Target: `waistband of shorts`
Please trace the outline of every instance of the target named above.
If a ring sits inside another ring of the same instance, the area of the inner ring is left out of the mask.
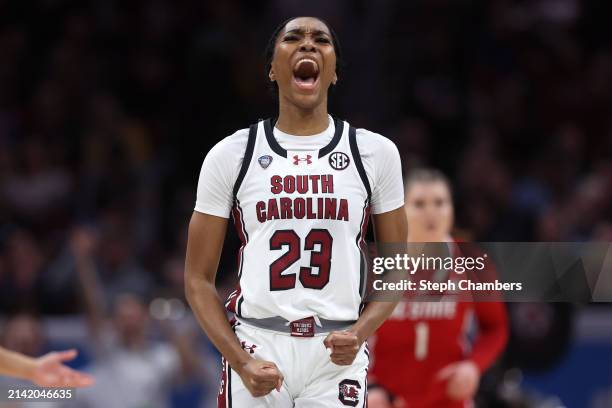
[[[260,329],[269,330],[283,334],[292,335],[291,322],[279,316],[259,319],[254,318],[236,317],[237,321]],[[334,331],[341,331],[349,329],[354,325],[356,321],[346,321],[330,320],[319,318],[315,320],[315,335],[319,335],[324,333],[328,333]]]

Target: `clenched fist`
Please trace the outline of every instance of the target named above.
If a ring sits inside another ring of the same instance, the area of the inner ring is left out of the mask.
[[[348,331],[335,331],[329,333],[325,339],[324,344],[330,354],[331,360],[334,364],[341,365],[351,365],[355,359],[358,352],[361,346],[361,344],[356,334]]]
[[[261,397],[266,395],[275,389],[280,392],[284,378],[282,374],[275,363],[256,359],[250,359],[247,363],[242,366],[237,372],[241,378],[244,384],[253,397]]]

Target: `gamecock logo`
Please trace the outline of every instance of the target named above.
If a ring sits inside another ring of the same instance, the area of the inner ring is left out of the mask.
[[[359,402],[360,391],[361,387],[358,381],[346,379],[339,383],[339,399],[343,405],[347,406],[356,407]]]

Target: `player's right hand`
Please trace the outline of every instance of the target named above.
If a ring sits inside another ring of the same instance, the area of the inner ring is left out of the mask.
[[[266,395],[275,389],[280,392],[284,378],[282,374],[274,362],[252,359],[242,366],[242,367],[238,373],[242,380],[245,386],[249,391],[253,397],[261,397]]]

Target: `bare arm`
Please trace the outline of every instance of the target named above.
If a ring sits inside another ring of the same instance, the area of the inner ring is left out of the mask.
[[[232,367],[237,370],[252,358],[241,347],[230,325],[215,286],[215,279],[227,227],[227,219],[206,214],[194,212],[190,222],[185,265],[185,275],[186,297],[200,325],[212,342]]]
[[[371,301],[365,308],[358,320],[351,329],[345,332],[333,332],[328,335],[324,342],[327,348],[331,350],[331,358],[334,363],[341,365],[351,365],[362,344],[388,317],[397,305],[397,301]],[[407,222],[404,207],[381,214],[374,215],[374,227],[377,243],[405,243],[407,238]]]
[[[2,348],[0,348],[0,374],[23,379],[30,379],[30,372],[33,371],[34,365],[34,359],[25,355]]]
[[[81,292],[90,331],[90,336],[93,341],[98,343],[102,336],[102,330],[104,325],[106,305],[95,264],[94,252],[98,244],[98,238],[95,232],[85,227],[78,227],[73,230],[70,240],[70,248],[75,260],[75,268],[77,275],[79,284],[82,290]]]
[[[47,387],[85,387],[93,384],[93,378],[85,374],[80,373],[62,364],[63,362],[71,360],[75,358],[77,354],[76,350],[71,350],[59,352],[52,352],[36,359],[16,352],[5,349],[0,347],[0,375],[5,375],[30,381],[40,386]]]
[[[374,228],[377,244],[393,243],[405,243],[407,238],[407,221],[403,206],[395,210],[380,214],[374,215]],[[381,324],[388,318],[395,308],[399,299],[395,302],[391,301],[375,301],[369,302],[358,320],[351,330],[352,332],[356,334],[360,344],[376,331]]]
[[[190,220],[185,268],[185,277],[186,297],[200,325],[211,341],[228,362],[232,369],[238,373],[253,396],[261,396],[265,395],[275,388],[279,388],[283,377],[273,363],[256,360],[243,350],[229,323],[222,303],[218,295],[215,285],[215,279],[227,227],[227,219],[206,214],[194,212]]]

